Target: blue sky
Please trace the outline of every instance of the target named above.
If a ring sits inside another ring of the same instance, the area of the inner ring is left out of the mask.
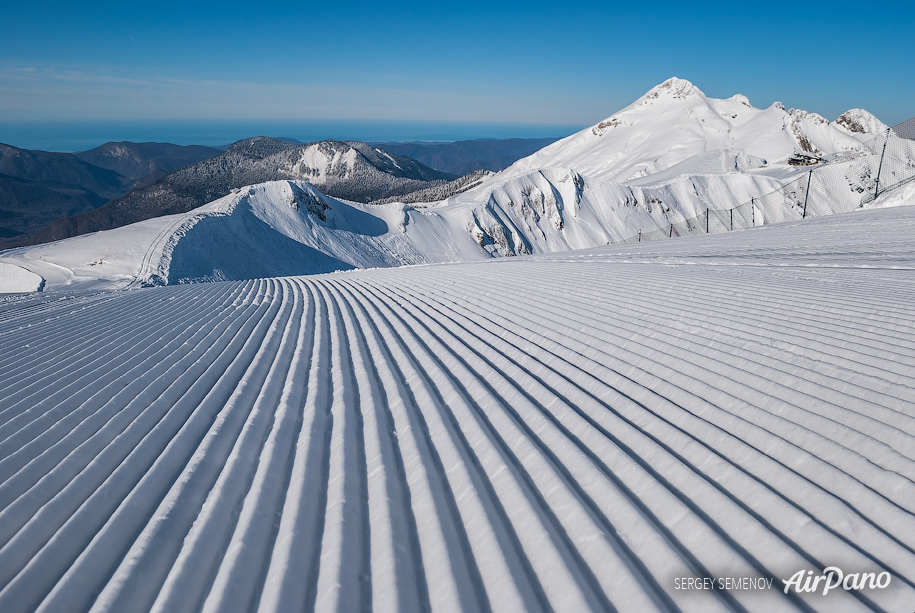
[[[44,2],[22,0],[0,4],[0,132],[18,124],[18,135],[43,124],[168,122],[195,120],[230,122],[332,121],[475,125],[478,132],[489,126],[525,125],[532,136],[540,124],[550,134],[560,126],[586,126],[605,118],[669,76],[687,78],[712,97],[746,94],[755,106],[764,107],[776,100],[833,118],[850,107],[864,107],[891,125],[915,115],[912,60],[915,56],[915,7],[904,2],[629,2],[295,2]]]

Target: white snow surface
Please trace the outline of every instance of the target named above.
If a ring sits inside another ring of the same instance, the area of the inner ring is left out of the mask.
[[[864,206],[869,209],[876,208],[889,208],[901,206],[908,206],[915,205],[915,181],[912,181],[896,189],[880,195],[877,199]]]
[[[296,611],[300,610],[571,611],[906,611],[915,597],[915,207],[896,207],[716,235],[519,258],[126,290],[71,289],[0,298],[0,611]],[[891,572],[887,589],[784,595],[780,581],[805,568],[820,573],[828,565],[850,572]],[[677,591],[675,577],[770,577],[771,590]],[[348,212],[329,219],[340,237],[359,219]],[[270,222],[293,233],[304,231],[292,214]],[[234,213],[225,208],[202,220],[232,218],[250,195],[239,195]],[[183,218],[150,221],[160,234]]]
[[[709,98],[693,84],[683,79],[672,78],[652,89],[632,104],[597,124],[556,142],[517,162],[500,175],[518,176],[536,169],[554,167],[572,168],[589,178],[610,180],[619,183],[651,175],[706,153],[716,151],[739,151],[784,171],[786,159],[798,150],[827,154],[854,149],[887,128],[884,124],[862,109],[854,109],[841,116],[855,122],[863,132],[854,132],[815,113],[794,109],[786,110],[779,102],[766,109],[754,108],[746,97],[739,94],[727,99]]]
[[[21,267],[9,264],[0,263],[0,294],[5,293],[18,293],[39,291],[43,288],[44,284],[42,277]]]

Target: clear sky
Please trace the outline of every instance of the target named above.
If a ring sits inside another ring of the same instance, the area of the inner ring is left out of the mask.
[[[127,125],[185,120],[271,125],[316,120],[364,126],[383,119],[395,134],[397,125],[473,125],[476,132],[510,133],[510,125],[525,126],[523,135],[555,135],[558,126],[587,126],[606,117],[672,75],[688,79],[710,96],[725,97],[742,92],[759,108],[778,100],[789,106],[814,111],[832,119],[848,108],[864,107],[891,125],[915,115],[915,2],[660,2],[386,2],[336,1],[106,2],[3,0],[0,4],[0,142],[5,130],[25,141],[30,131],[54,125]]]

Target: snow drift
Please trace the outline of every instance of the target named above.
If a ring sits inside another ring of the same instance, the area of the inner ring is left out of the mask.
[[[9,264],[0,263],[0,293],[16,293],[40,291],[44,285],[44,280],[40,276],[21,267]]]

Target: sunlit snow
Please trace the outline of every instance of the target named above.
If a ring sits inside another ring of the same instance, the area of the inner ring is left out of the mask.
[[[904,610],[915,598],[915,346],[911,333],[915,319],[915,207],[896,207],[725,234],[521,258],[123,291],[69,291],[7,297],[0,311],[0,610],[297,610],[314,606],[324,610],[674,610]],[[780,581],[803,569],[827,566],[893,574],[889,589],[785,595]],[[774,577],[775,590],[678,593],[675,577]]]

